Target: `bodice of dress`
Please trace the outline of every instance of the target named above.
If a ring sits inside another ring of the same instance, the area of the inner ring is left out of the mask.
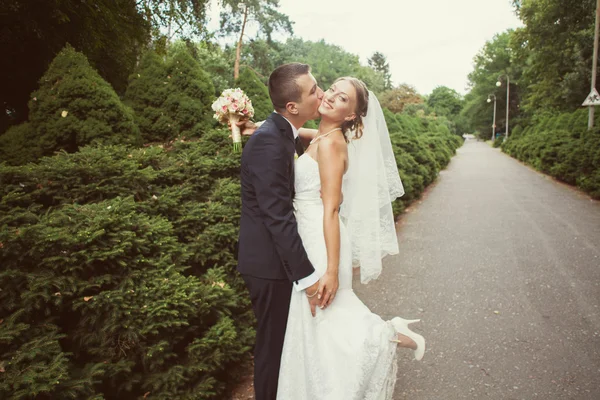
[[[320,192],[321,187],[318,163],[311,156],[305,153],[297,159],[295,163],[295,195],[294,202],[305,202],[309,203],[322,204]]]

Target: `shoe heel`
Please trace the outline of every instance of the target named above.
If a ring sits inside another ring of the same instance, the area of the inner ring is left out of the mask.
[[[415,360],[419,361],[423,358],[425,350],[425,339],[420,335],[414,332],[408,328],[408,325],[415,322],[420,322],[420,320],[406,320],[400,317],[396,317],[391,321],[397,333],[403,334],[413,340],[417,344],[417,348],[414,352]]]

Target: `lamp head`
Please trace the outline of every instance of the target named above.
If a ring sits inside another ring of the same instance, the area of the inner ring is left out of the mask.
[[[497,81],[496,86],[499,87],[503,84],[499,81]]]
[[[491,100],[488,96],[487,103],[491,103]]]

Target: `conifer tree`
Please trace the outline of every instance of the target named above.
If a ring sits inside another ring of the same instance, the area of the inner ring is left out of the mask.
[[[254,120],[259,121],[265,120],[269,116],[273,110],[273,106],[270,100],[269,94],[267,86],[263,83],[254,71],[248,67],[241,68],[240,77],[235,81],[235,85],[244,91],[251,101],[255,111]]]
[[[42,158],[39,163],[21,167],[0,166],[0,244],[0,320],[0,362],[5,370],[0,379],[0,398],[14,399],[47,398],[142,398],[147,392],[156,398],[220,399],[242,360],[246,359],[253,340],[252,313],[243,282],[235,272],[235,246],[240,209],[239,158],[232,154],[227,137],[221,132],[211,131],[198,142],[177,141],[169,151],[156,145],[134,150],[124,146],[88,146],[75,153],[62,152],[55,156]]]
[[[211,105],[214,100],[214,87],[210,77],[189,53],[185,46],[178,46],[166,61],[153,51],[146,52],[138,67],[131,76],[125,99],[134,108],[142,136],[145,142],[169,142],[178,137],[199,137],[215,124],[212,115]]]
[[[174,54],[167,64],[167,82],[165,86],[168,90],[168,95],[162,108],[176,121],[178,134],[188,137],[193,136],[199,136],[210,127],[214,126],[213,114],[211,106],[215,98],[214,89],[210,76],[203,70],[198,62],[184,48]]]
[[[126,103],[132,107],[135,113],[135,119],[144,142],[161,142],[177,136],[177,125],[172,116],[163,109],[163,105],[169,94],[169,86],[168,75],[165,63],[162,57],[151,50],[144,54],[134,73],[130,76],[125,98]]]
[[[139,132],[134,122],[132,111],[123,104],[113,89],[90,65],[85,56],[67,45],[56,57],[40,81],[40,88],[32,94],[29,104],[30,112],[30,121],[36,133],[36,143],[41,149],[42,154],[46,155],[58,150],[74,152],[81,146],[92,143],[108,143],[139,144]]]

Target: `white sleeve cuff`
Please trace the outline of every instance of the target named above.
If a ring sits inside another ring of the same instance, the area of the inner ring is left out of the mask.
[[[320,278],[319,274],[315,271],[310,275],[297,281],[294,286],[297,292],[298,291],[302,291],[306,289],[316,283]]]

